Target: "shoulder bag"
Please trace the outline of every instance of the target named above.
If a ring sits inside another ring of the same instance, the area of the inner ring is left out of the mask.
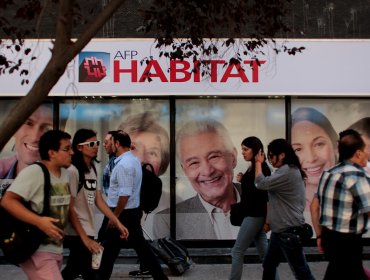
[[[237,203],[233,204],[230,207],[230,220],[231,224],[235,226],[239,226],[241,225],[243,221],[245,216],[243,207],[242,202]]]
[[[13,264],[17,265],[29,259],[47,236],[47,235],[35,226],[19,220],[7,212],[4,208],[0,207],[0,246],[3,252],[5,260]],[[38,162],[36,163],[42,168],[44,175],[44,204],[41,216],[49,216],[50,210],[49,205],[50,195],[50,175],[46,167],[42,163]],[[24,202],[25,206],[32,211],[29,202]]]

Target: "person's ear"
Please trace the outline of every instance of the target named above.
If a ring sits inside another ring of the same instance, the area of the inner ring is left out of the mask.
[[[355,154],[358,159],[361,159],[362,157],[363,151],[361,150],[357,150]]]
[[[286,155],[283,151],[280,155],[279,153],[278,159],[278,163],[279,162],[283,163]]]
[[[58,151],[50,150],[48,151],[49,159],[50,159],[54,157],[57,152]]]

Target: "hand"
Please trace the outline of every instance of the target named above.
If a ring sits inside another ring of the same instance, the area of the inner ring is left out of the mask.
[[[317,242],[318,251],[321,253],[324,253],[324,250],[321,244],[321,238],[317,238],[316,242]]]
[[[258,163],[263,163],[265,160],[265,156],[263,151],[262,150],[258,150],[260,151],[256,154],[255,158],[255,162]]]
[[[120,237],[123,239],[127,239],[129,235],[129,232],[127,228],[119,222],[119,220],[115,223],[110,220],[109,220],[108,224],[108,228],[116,228],[120,233]]]
[[[270,230],[270,225],[267,223],[266,222],[263,226],[263,230],[262,228],[263,232],[268,233],[271,229]]]
[[[241,182],[243,175],[242,171],[241,173],[240,171],[236,176],[236,178],[237,182]]]
[[[117,228],[120,231],[121,235],[120,233],[120,238],[125,239],[127,239],[129,235],[129,232],[127,228],[119,222],[118,221]]]
[[[94,240],[87,237],[83,242],[84,244],[91,253],[97,253],[104,249],[103,248],[100,244]]]
[[[51,238],[60,240],[63,239],[64,235],[64,231],[61,229],[56,225],[59,221],[59,219],[56,219],[51,217],[47,217],[43,216],[44,217],[40,217],[40,221],[37,226],[38,226],[38,228]]]

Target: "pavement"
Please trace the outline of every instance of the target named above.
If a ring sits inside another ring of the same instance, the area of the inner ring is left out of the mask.
[[[175,276],[170,273],[166,266],[162,266],[169,277],[169,279],[178,280],[186,279],[187,280],[227,280],[231,268],[231,264],[193,264],[193,266],[181,276]],[[0,280],[26,280],[26,277],[20,268],[13,265],[1,264],[0,267]],[[112,280],[125,279],[142,279],[140,278],[131,278],[128,276],[128,272],[139,268],[137,264],[127,264],[119,263],[114,266],[113,274],[111,278]],[[245,264],[244,267],[242,279],[254,280],[257,279],[262,279],[262,266],[258,263],[253,264]],[[327,264],[324,260],[319,262],[309,262],[309,265],[316,279],[323,279]],[[293,280],[294,278],[290,269],[287,263],[283,263],[278,267],[280,280]],[[364,261],[365,266],[370,268],[370,261]]]

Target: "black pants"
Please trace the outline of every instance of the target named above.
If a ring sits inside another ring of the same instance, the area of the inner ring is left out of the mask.
[[[367,279],[363,268],[362,259],[362,234],[342,233],[333,231],[323,227],[322,232],[322,244],[325,255],[329,263],[324,278],[325,280],[350,279],[363,280]]]
[[[64,244],[69,247],[70,253],[65,267],[62,271],[62,276],[64,280],[70,280],[75,279],[78,275],[82,275],[84,279],[95,279],[95,271],[91,268],[92,254],[83,243],[79,236],[66,236]],[[89,236],[92,240],[94,238]]]
[[[140,222],[141,222],[142,212],[138,207],[134,209],[127,209],[122,212],[119,218],[122,224],[126,226],[129,232],[129,236],[127,241],[123,240],[119,237],[119,232],[115,229],[106,229],[105,233],[103,234],[105,228],[108,220],[105,216],[100,233],[101,239],[103,240],[102,245],[104,249],[100,268],[98,271],[98,280],[108,280],[110,277],[113,269],[114,263],[118,256],[120,250],[123,246],[125,242],[128,242],[130,246],[135,250],[141,263],[145,264],[148,268],[153,277],[153,279],[160,280],[168,279],[164,273],[156,257],[144,237]]]

